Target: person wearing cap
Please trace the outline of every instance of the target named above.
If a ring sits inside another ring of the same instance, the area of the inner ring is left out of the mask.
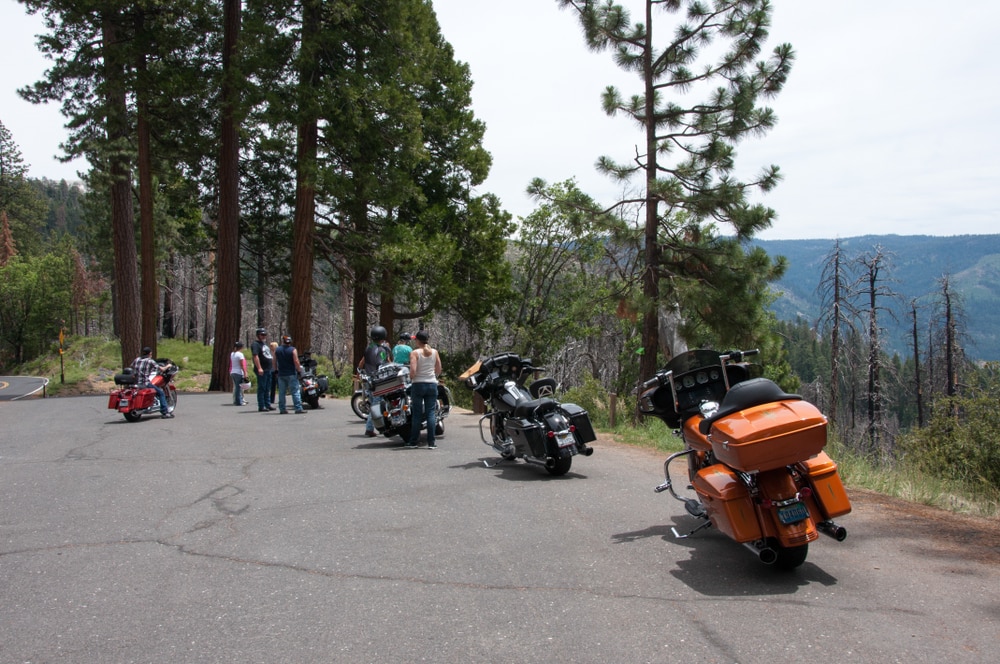
[[[401,332],[399,336],[399,340],[397,344],[393,349],[393,362],[409,366],[409,360],[412,349],[409,343],[413,337],[407,332]]]
[[[278,406],[279,414],[287,414],[286,399],[286,393],[291,392],[293,406],[295,414],[307,414],[303,407],[301,399],[301,388],[298,377],[302,370],[298,355],[297,350],[292,344],[292,338],[285,334],[281,339],[281,343],[276,352],[276,360],[278,372]]]
[[[261,327],[255,330],[256,339],[251,345],[252,360],[257,378],[257,403],[259,412],[273,411],[274,407],[270,405],[270,396],[272,389],[272,374],[273,356],[270,347],[267,342],[267,330]]]
[[[165,419],[174,418],[173,414],[169,412],[166,397],[163,389],[151,382],[152,377],[155,376],[159,369],[157,362],[151,357],[152,349],[145,345],[141,350],[141,355],[136,358],[132,364],[133,371],[136,376],[136,387],[141,388],[146,387],[150,387],[156,391],[160,406],[161,417]]]
[[[242,383],[249,381],[246,358],[242,350],[244,345],[241,341],[236,341],[230,357],[230,373],[233,384],[233,405],[240,406],[247,405],[243,394]]]
[[[415,336],[415,347],[410,356],[412,428],[409,440],[405,447],[416,449],[422,427],[422,422],[426,420],[428,449],[436,449],[435,433],[438,392],[438,377],[442,372],[441,360],[437,350],[428,346],[429,336],[426,330],[419,330]]]

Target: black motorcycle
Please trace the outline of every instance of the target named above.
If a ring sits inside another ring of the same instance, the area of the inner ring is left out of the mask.
[[[533,366],[530,360],[509,352],[495,355],[477,363],[462,375],[468,387],[482,396],[487,406],[487,412],[480,420],[480,432],[483,442],[500,454],[501,460],[494,464],[485,463],[489,468],[505,460],[523,459],[527,462],[544,466],[550,475],[563,475],[570,470],[573,457],[578,454],[590,456],[594,449],[586,445],[597,438],[586,410],[573,403],[560,403],[553,397],[556,384],[552,378],[535,379],[526,389],[524,383],[526,379],[543,368]],[[483,427],[485,422],[489,422],[490,436],[488,440]]]
[[[380,366],[373,375],[363,378],[363,398],[372,415],[372,420],[376,430],[388,438],[399,436],[405,441],[409,438],[412,428],[412,407],[410,393],[411,384],[408,366],[391,362]],[[449,414],[452,402],[449,388],[442,383],[438,383],[438,401],[436,415],[435,435],[442,436],[445,430],[443,421]],[[380,399],[376,408],[372,409],[374,398]],[[354,408],[356,413],[361,410],[360,406]],[[352,397],[352,408],[355,401]]]
[[[326,375],[316,375],[315,371],[318,365],[317,361],[311,357],[310,352],[305,352],[299,360],[303,370],[300,376],[300,389],[302,401],[307,404],[313,409],[320,409],[319,400],[328,390],[328,379]]]

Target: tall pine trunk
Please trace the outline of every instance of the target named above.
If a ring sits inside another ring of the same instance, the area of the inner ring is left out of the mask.
[[[238,339],[241,314],[239,267],[239,149],[236,116],[239,95],[234,64],[241,24],[241,0],[225,0],[224,13],[223,78],[221,90],[222,107],[219,182],[219,211],[216,265],[217,273],[217,298],[212,376],[209,391],[228,391],[232,387],[229,372],[229,358],[233,342]]]
[[[104,69],[107,137],[110,145],[109,172],[112,180],[110,190],[112,240],[114,255],[114,287],[116,322],[121,344],[122,364],[127,367],[138,354],[141,347],[140,334],[140,292],[137,268],[131,174],[131,166],[127,150],[123,149],[128,142],[129,128],[125,81],[127,68],[118,36],[117,15],[105,14],[102,18],[102,40]]]
[[[297,135],[296,198],[293,225],[293,241],[291,261],[291,288],[289,306],[289,330],[300,350],[311,348],[312,284],[314,261],[313,234],[315,218],[316,177],[318,145],[318,114],[314,101],[319,80],[316,46],[320,25],[320,2],[316,0],[303,1],[301,57],[298,112],[300,117]]]

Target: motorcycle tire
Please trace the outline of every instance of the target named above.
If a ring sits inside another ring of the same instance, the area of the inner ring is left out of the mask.
[[[552,467],[546,466],[546,469],[551,476],[558,476],[565,475],[570,470],[572,463],[572,457],[558,458]]]
[[[445,431],[444,423],[437,421],[435,425],[435,436],[443,436]]]
[[[311,409],[315,410],[319,409],[319,396],[314,396],[304,400],[310,407]]]
[[[177,401],[177,393],[175,389],[169,389],[169,388],[165,390],[165,396],[167,404],[167,408],[168,412],[172,413],[176,409]]]
[[[357,393],[352,396],[351,403],[352,409],[359,418],[363,420],[367,420],[370,409],[370,406],[361,393]]]
[[[775,567],[782,570],[791,570],[797,568],[805,562],[808,552],[808,544],[795,547],[781,547],[773,538],[770,542],[777,555],[777,558],[774,564]]]
[[[141,413],[134,411],[131,411],[123,413],[124,418],[129,422],[137,422],[141,419],[142,415]]]

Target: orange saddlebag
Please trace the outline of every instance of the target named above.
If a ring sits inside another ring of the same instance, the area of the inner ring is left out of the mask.
[[[714,525],[722,532],[739,542],[753,541],[762,538],[755,508],[746,487],[737,477],[733,471],[719,463],[699,470],[692,484],[702,500]]]
[[[813,491],[813,495],[823,515],[827,520],[847,514],[852,510],[851,505],[837,470],[837,465],[825,452],[821,452],[815,457],[801,462],[799,466],[807,476]]]
[[[756,406],[739,411],[714,422],[709,438],[717,460],[743,472],[764,471],[794,464],[818,454],[826,444],[826,417],[811,403],[801,400],[783,400]]]

